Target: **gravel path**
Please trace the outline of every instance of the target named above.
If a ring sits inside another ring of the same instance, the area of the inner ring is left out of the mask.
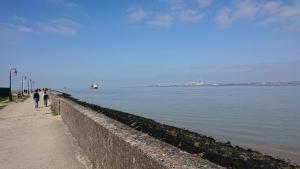
[[[40,108],[35,109],[32,98],[30,98],[20,103],[12,103],[10,104],[0,111],[0,169],[83,169],[88,168],[84,159],[75,143],[76,143],[69,133],[66,127],[63,123],[60,116],[54,116],[52,115],[49,107],[41,106],[42,102],[40,100]]]

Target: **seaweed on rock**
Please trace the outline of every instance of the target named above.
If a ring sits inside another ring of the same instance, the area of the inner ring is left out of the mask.
[[[177,147],[182,150],[186,151],[193,154],[197,154],[203,158],[222,166],[229,168],[240,169],[260,168],[269,169],[287,168],[294,169],[300,169],[300,166],[293,165],[283,160],[272,157],[250,149],[246,149],[238,146],[234,146],[229,142],[225,143],[216,141],[216,140],[210,137],[193,132],[183,129],[159,123],[153,120],[124,112],[102,107],[97,105],[88,103],[74,98],[70,95],[65,93],[61,93],[60,96],[71,100],[81,105],[89,108],[100,113],[104,114],[109,117],[127,125],[130,127],[145,133],[155,138]]]

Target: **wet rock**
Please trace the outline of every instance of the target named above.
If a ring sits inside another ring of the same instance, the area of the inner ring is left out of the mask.
[[[69,99],[83,106],[91,108],[100,112],[109,117],[127,125],[135,129],[150,135],[157,139],[177,147],[184,151],[194,154],[199,154],[204,158],[215,163],[228,168],[265,168],[269,169],[282,168],[300,169],[300,166],[291,165],[289,162],[272,157],[250,149],[246,149],[238,146],[232,146],[230,142],[225,143],[216,141],[215,139],[198,133],[192,132],[188,130],[175,127],[159,123],[153,120],[131,114],[111,109],[100,107],[102,106],[95,105],[80,101],[74,98],[67,94],[63,93],[61,96]]]
[[[194,147],[200,147],[200,143],[198,142],[194,142]]]
[[[135,127],[137,123],[135,122],[130,125],[131,127]]]

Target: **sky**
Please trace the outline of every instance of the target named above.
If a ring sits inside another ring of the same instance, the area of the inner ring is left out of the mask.
[[[9,68],[17,68],[19,74],[13,77],[13,88],[21,87],[20,81],[23,74],[34,80],[37,86],[56,88],[66,87],[71,88],[87,87],[93,83],[97,83],[103,86],[134,86],[158,84],[179,84],[193,81],[216,82],[290,81],[300,80],[300,0],[120,0],[25,0],[0,0],[0,86],[8,86]]]

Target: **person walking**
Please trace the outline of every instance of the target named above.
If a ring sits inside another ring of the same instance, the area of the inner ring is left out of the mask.
[[[33,97],[35,104],[35,108],[38,108],[38,104],[40,97],[38,91],[39,90],[35,90],[34,95],[33,93]]]
[[[44,102],[44,106],[48,107],[47,106],[48,101],[49,97],[49,96],[46,90],[45,89],[43,98]]]

